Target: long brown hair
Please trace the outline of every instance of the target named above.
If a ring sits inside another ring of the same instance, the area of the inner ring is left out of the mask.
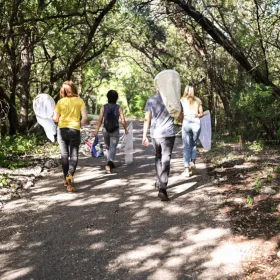
[[[76,88],[72,81],[65,81],[62,86],[60,90],[60,98],[69,97],[77,97],[78,95],[77,89]]]

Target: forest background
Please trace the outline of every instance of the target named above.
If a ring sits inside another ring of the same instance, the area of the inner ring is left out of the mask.
[[[49,0],[9,0],[0,2],[0,99],[2,108],[1,113],[1,135],[27,134],[36,121],[32,108],[32,101],[38,93],[48,93],[57,100],[60,87],[64,80],[72,79],[77,86],[90,114],[98,114],[100,107],[106,100],[106,92],[110,89],[116,89],[120,95],[120,103],[124,107],[127,116],[143,117],[143,110],[147,98],[154,94],[153,79],[156,74],[165,69],[174,69],[181,75],[182,89],[188,84],[193,84],[196,88],[196,94],[203,101],[204,109],[210,111],[212,115],[213,130],[216,137],[220,135],[240,136],[244,141],[265,140],[278,140],[280,135],[279,103],[280,95],[279,78],[280,44],[279,40],[280,28],[279,2],[275,0],[252,0],[248,1],[214,0],[191,1],[181,0],[149,0],[145,1],[115,0],[69,0],[65,1]]]

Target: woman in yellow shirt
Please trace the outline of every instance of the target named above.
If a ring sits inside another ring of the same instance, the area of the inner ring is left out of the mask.
[[[64,184],[68,191],[71,192],[75,189],[73,177],[77,166],[78,160],[78,156],[80,141],[80,128],[86,123],[88,119],[85,104],[83,100],[78,96],[77,90],[75,86],[72,81],[65,81],[62,86],[60,90],[60,99],[57,104],[55,110],[53,120],[58,123],[57,136],[58,141],[60,146],[61,153],[62,167],[64,175]]]

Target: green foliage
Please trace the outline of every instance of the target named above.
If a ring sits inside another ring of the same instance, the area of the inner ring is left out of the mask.
[[[93,120],[94,119],[94,115],[90,114],[88,114],[88,120],[89,122]]]
[[[29,166],[33,163],[23,157],[30,154],[43,153],[47,145],[49,153],[52,153],[58,149],[57,145],[50,144],[52,145],[48,146],[44,136],[32,135],[18,135],[20,134],[12,136],[7,136],[1,139],[0,146],[0,166],[3,167],[12,169],[17,168]]]
[[[259,193],[261,189],[263,186],[263,179],[259,178],[258,177],[254,186],[254,190]]]
[[[0,153],[0,158],[14,156],[19,156],[27,154],[33,152],[39,152],[43,150],[43,146],[45,141],[43,137],[43,136],[30,135],[26,136],[17,134],[19,135],[9,136],[7,136],[2,139],[1,140],[0,145],[1,155]],[[2,157],[1,156],[2,153]]]
[[[6,176],[0,175],[0,187],[4,187],[8,185],[9,181],[8,178],[4,177]]]
[[[278,175],[280,174],[280,166],[278,166],[274,168],[273,172]]]
[[[239,93],[233,94],[232,103],[231,105],[233,109],[236,120],[235,125],[233,129],[240,133],[244,139],[253,140],[257,138],[270,139],[276,139],[280,133],[280,112],[278,109],[280,105],[279,101],[275,98],[272,92],[272,88],[260,85],[251,85],[250,87],[246,87],[241,91]]]
[[[247,197],[247,202],[248,206],[250,206],[251,207],[254,203],[254,198],[249,195]]]
[[[273,179],[272,173],[271,172],[267,175],[267,179],[266,179],[269,184],[271,184]]]
[[[248,146],[248,150],[249,149],[255,152],[259,152],[263,150],[264,148],[264,141],[262,140],[258,140],[260,141],[255,141],[250,145]]]

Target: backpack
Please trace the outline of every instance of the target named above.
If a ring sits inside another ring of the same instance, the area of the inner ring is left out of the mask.
[[[116,116],[114,112],[117,105],[116,105],[112,108],[108,107],[110,106],[108,105],[107,104],[108,112],[104,119],[104,126],[107,132],[111,133],[118,129],[119,127],[119,122],[117,117]]]

